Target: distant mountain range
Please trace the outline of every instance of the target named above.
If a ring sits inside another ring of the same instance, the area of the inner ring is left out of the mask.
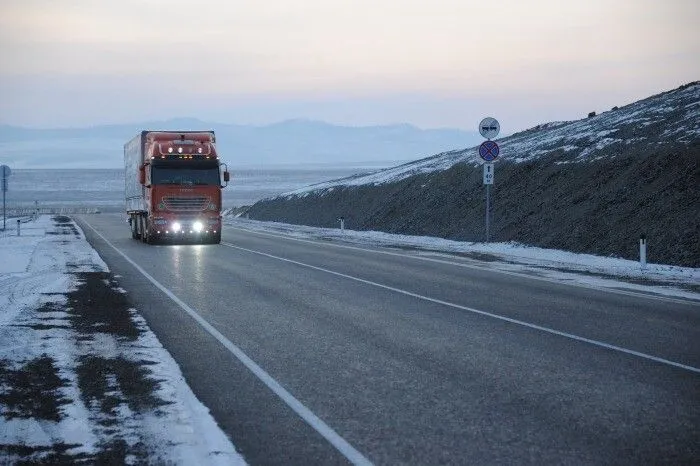
[[[122,168],[123,144],[143,129],[193,130],[212,129],[216,131],[218,148],[223,160],[232,167],[296,164],[318,164],[341,165],[360,163],[394,162],[412,160],[438,152],[465,147],[476,143],[480,137],[477,132],[468,132],[456,129],[422,129],[406,124],[382,126],[352,127],[338,126],[316,121],[302,120],[290,120],[265,126],[254,126],[216,123],[187,118],[118,125],[106,125],[83,128],[39,129],[0,125],[0,163],[16,168]]]

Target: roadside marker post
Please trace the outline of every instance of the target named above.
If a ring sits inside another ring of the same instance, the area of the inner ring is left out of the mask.
[[[500,153],[500,149],[497,143],[490,140],[499,134],[500,130],[500,123],[495,118],[487,117],[482,120],[479,125],[479,133],[488,140],[480,144],[478,150],[479,156],[486,162],[483,164],[484,170],[483,179],[483,183],[486,187],[485,234],[485,240],[488,244],[490,240],[490,186],[493,185],[495,172],[493,161],[497,159]]]
[[[641,268],[642,270],[646,270],[647,264],[646,251],[647,253],[647,245],[646,236],[641,234],[639,242],[640,250],[640,260]]]

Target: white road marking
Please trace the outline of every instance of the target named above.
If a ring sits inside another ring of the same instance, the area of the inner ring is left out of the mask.
[[[259,255],[284,262],[319,271],[365,284],[373,286],[422,300],[462,310],[529,328],[570,339],[649,360],[700,374],[700,368],[690,366],[647,354],[565,332],[492,313],[422,295],[339,272],[290,259],[234,245],[226,242],[221,242],[223,246]]]
[[[562,285],[596,290],[610,293],[683,304],[697,305],[698,301],[694,300],[647,294],[639,292],[614,289],[588,284],[567,282],[550,278],[530,275],[523,273],[504,270],[446,260],[389,251],[381,249],[370,249],[354,246],[293,237],[288,235],[266,232],[234,226],[227,224],[227,228],[255,234],[327,247],[332,247],[360,251],[368,253],[375,253],[449,265],[465,268],[496,273],[528,279]],[[448,254],[450,252],[433,251],[426,250],[425,252]],[[576,270],[568,273],[576,275]],[[615,281],[614,277],[609,279]],[[622,282],[617,282],[623,286]]]
[[[165,294],[189,315],[203,328],[218,341],[242,363],[260,380],[308,424],[331,444],[347,459],[352,463],[358,465],[372,465],[369,460],[297,399],[239,348],[211,325],[194,310],[163,285],[156,280],[141,267],[115,246],[91,225],[85,221],[86,225],[108,245],[120,255],[154,285]]]

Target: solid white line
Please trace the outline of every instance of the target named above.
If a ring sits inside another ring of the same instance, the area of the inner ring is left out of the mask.
[[[685,299],[669,296],[647,294],[639,292],[615,289],[588,284],[567,282],[546,277],[535,276],[522,273],[451,261],[388,251],[381,249],[369,249],[361,247],[300,238],[282,234],[278,234],[234,226],[227,224],[228,228],[266,236],[322,246],[339,248],[406,258],[449,265],[476,270],[496,273],[555,284],[602,291],[609,293],[670,302],[681,304],[697,305],[699,301],[689,298]],[[426,252],[444,254],[451,254],[447,251],[424,250]],[[576,275],[578,271],[572,270],[569,274]],[[604,279],[616,281],[614,277]]]
[[[544,332],[600,347],[631,355],[700,374],[700,368],[690,366],[647,354],[591,339],[560,331],[546,327],[461,305],[429,297],[401,289],[324,268],[254,250],[223,242],[221,244],[228,247],[308,268],[355,281],[426,301],[462,310]]]
[[[108,240],[91,225],[85,222],[102,240],[119,254],[146,278],[186,312],[203,328],[226,348],[273,392],[280,398],[296,413],[352,463],[358,465],[372,465],[369,460],[297,399],[239,348],[211,325],[194,310],[167,288],[161,284]]]

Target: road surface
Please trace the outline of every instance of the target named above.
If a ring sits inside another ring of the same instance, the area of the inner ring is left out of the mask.
[[[357,247],[322,241],[306,241],[226,227],[221,245],[146,245],[131,239],[123,214],[80,216],[79,224],[147,322],[178,363],[191,387],[250,464],[389,464],[614,463],[619,464],[692,463],[700,457],[700,304],[603,291],[481,269],[475,261],[459,257],[437,261],[419,257],[415,252]]]

